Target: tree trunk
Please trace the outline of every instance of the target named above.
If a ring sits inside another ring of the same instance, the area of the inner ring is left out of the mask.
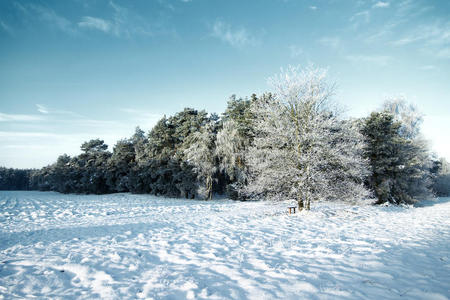
[[[206,182],[206,186],[207,194],[206,200],[211,200],[212,198],[212,180],[211,176],[207,176]]]
[[[303,210],[304,206],[304,203],[302,198],[299,198],[297,202],[298,202],[298,210],[299,212]]]

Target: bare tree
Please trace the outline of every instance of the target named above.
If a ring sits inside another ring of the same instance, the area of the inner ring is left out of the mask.
[[[394,116],[394,120],[401,123],[400,132],[399,132],[402,137],[410,140],[416,138],[420,132],[420,126],[423,121],[423,114],[418,110],[416,106],[412,104],[407,102],[405,96],[394,96],[386,99],[381,109],[390,113]]]

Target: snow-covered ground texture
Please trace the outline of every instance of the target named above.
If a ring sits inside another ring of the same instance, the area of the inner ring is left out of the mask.
[[[67,195],[50,192],[0,192],[0,298],[89,299],[97,298],[112,299],[407,299],[448,299],[450,292],[450,198],[443,198],[418,207],[395,207],[353,206],[349,204],[313,203],[311,211],[290,215],[286,214],[288,203],[248,202],[234,202],[229,200],[203,201],[169,199],[145,195],[118,194],[101,196]]]

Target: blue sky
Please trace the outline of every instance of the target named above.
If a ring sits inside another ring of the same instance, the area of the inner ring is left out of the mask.
[[[171,115],[187,106],[222,113],[231,94],[243,97],[268,91],[267,78],[289,65],[314,65],[327,68],[338,89],[336,100],[348,109],[347,116],[361,117],[378,108],[387,96],[403,95],[426,115],[422,132],[431,142],[431,149],[450,160],[450,19],[450,1],[414,0],[381,1],[371,0],[296,0],[226,1],[200,0],[182,1],[159,0],[109,1],[99,0],[0,1],[0,165],[11,167],[41,167],[54,161],[62,153],[77,155],[81,143],[92,138],[101,137],[112,147],[118,139],[131,136],[137,124],[147,132],[163,114]]]

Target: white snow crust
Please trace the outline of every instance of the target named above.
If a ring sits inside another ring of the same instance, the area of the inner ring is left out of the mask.
[[[65,195],[52,192],[0,192],[0,298],[84,299],[333,299],[448,299],[450,295],[450,198],[443,198],[414,207],[355,205],[339,203],[313,203],[311,211],[287,215],[288,202],[236,202],[228,200],[201,201],[161,198],[148,195],[117,194],[100,196],[88,195]]]

